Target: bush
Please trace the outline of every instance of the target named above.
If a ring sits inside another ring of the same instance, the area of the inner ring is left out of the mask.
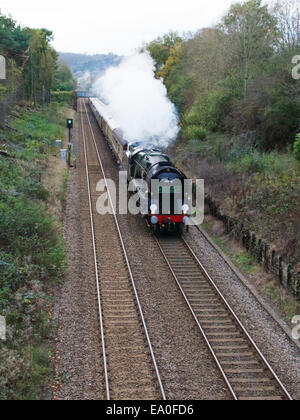
[[[73,100],[73,92],[65,91],[53,91],[51,95],[52,95],[52,101],[61,104],[72,106]]]
[[[193,140],[195,139],[200,140],[204,140],[206,139],[208,135],[208,131],[204,128],[200,126],[194,125],[190,125],[184,128],[184,133],[185,137],[189,140]]]
[[[299,123],[300,113],[300,107],[299,103],[291,98],[282,95],[278,97],[274,94],[271,105],[265,112],[261,125],[260,131],[261,131],[264,141],[261,145],[267,150],[273,149],[279,146],[281,148],[287,144],[291,144],[293,141],[294,134]]]
[[[267,161],[265,157],[265,154],[261,153],[256,150],[252,150],[245,154],[241,159],[237,161],[229,162],[226,166],[227,170],[232,173],[250,173],[248,172],[255,173],[264,172],[267,168]]]
[[[300,133],[298,134],[297,134],[294,145],[294,154],[297,160],[300,161]]]
[[[9,286],[12,290],[16,290],[30,278],[43,279],[58,278],[63,268],[64,258],[64,250],[62,242],[54,228],[54,223],[52,217],[47,215],[46,212],[41,205],[33,203],[21,196],[13,198],[9,198],[6,202],[0,202],[0,211],[3,216],[0,220],[0,242],[2,247],[7,255],[2,254],[0,269],[0,273],[3,284]]]
[[[215,89],[197,96],[194,104],[190,110],[185,114],[184,119],[188,125],[196,125],[201,126],[212,132],[223,130],[224,126],[224,119],[231,109],[231,103],[235,97],[235,93],[222,86],[217,86]]]
[[[31,112],[25,110],[11,125],[16,130],[12,133],[0,130],[1,143],[6,144],[11,157],[0,156],[0,314],[6,316],[8,341],[0,343],[0,399],[39,399],[51,364],[50,353],[51,349],[47,342],[51,321],[48,315],[50,307],[50,298],[48,288],[59,281],[65,266],[63,241],[55,219],[48,210],[49,200],[49,193],[42,183],[45,170],[44,160],[55,150],[54,140],[63,136],[65,119],[63,105],[51,104],[51,106]]]
[[[20,147],[18,147],[17,157],[28,162],[33,162],[37,159],[42,159],[47,157],[47,155],[55,150],[55,140],[63,137],[64,131],[64,117],[61,115],[64,111],[64,107],[62,104],[52,103],[49,107],[38,112],[31,113],[27,112],[23,112],[22,117],[14,122],[12,125],[17,131],[16,139],[19,141]]]
[[[195,125],[193,126],[201,125],[201,119],[199,109],[198,110],[196,106],[193,106],[184,116],[184,120],[187,126],[188,125]]]
[[[210,130],[214,131],[218,130],[223,129],[223,120],[230,110],[230,104],[234,96],[233,92],[228,91],[220,87],[213,90],[209,92],[208,99],[208,106],[206,112],[207,113],[206,118],[206,122],[205,126],[207,126]]]

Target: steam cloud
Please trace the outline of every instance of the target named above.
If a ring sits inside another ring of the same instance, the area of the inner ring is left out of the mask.
[[[93,91],[101,100],[107,104],[113,117],[123,131],[126,139],[131,142],[137,141],[159,147],[167,147],[176,137],[179,131],[178,122],[178,115],[175,107],[170,101],[167,96],[167,91],[162,81],[155,78],[155,64],[149,53],[142,53],[123,59],[119,66],[110,68],[97,80],[93,87]]]
[[[77,81],[79,88],[84,90],[88,90],[91,84],[92,79],[91,76],[90,72],[87,70],[77,78]]]

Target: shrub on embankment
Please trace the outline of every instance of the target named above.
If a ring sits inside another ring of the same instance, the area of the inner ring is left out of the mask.
[[[294,145],[294,154],[297,160],[300,161],[300,133],[298,134],[297,134]]]
[[[53,101],[66,106],[70,106],[71,107],[73,103],[73,92],[69,91],[53,91],[51,95]]]
[[[241,136],[231,139],[221,135],[209,135],[206,141],[198,141],[194,140],[186,141],[178,140],[171,151],[172,158],[178,166],[191,176],[204,179],[206,191],[219,206],[222,213],[239,220],[250,230],[266,240],[275,247],[288,263],[296,265],[300,262],[300,243],[299,239],[300,225],[299,215],[300,211],[300,166],[294,155],[288,151],[284,152],[275,151],[266,153],[259,150],[253,141],[253,137],[250,132],[249,135]]]
[[[43,182],[48,157],[55,152],[55,139],[64,137],[64,119],[59,105],[54,105],[43,110],[24,111],[10,124],[11,130],[0,132],[0,173],[0,314],[6,317],[7,325],[7,342],[0,342],[0,399],[37,399],[41,398],[45,381],[51,372],[51,366],[49,336],[51,329],[51,321],[48,313],[51,308],[50,288],[58,282],[64,270],[64,246],[58,221],[49,213],[48,204],[50,194]]]

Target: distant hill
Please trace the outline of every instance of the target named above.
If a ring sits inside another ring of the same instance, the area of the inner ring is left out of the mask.
[[[70,53],[59,53],[59,60],[64,63],[68,65],[71,69],[75,77],[78,82],[79,88],[85,89],[89,89],[98,76],[102,73],[108,68],[112,66],[117,66],[122,59],[122,57],[111,53],[109,54],[99,54],[93,55]]]

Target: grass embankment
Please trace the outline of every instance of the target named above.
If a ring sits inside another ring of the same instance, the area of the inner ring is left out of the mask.
[[[52,297],[51,288],[58,284],[64,269],[64,249],[61,224],[57,217],[57,213],[50,208],[54,200],[61,201],[63,207],[66,200],[60,183],[66,184],[66,173],[57,159],[57,167],[51,165],[52,173],[47,175],[59,179],[57,187],[49,191],[45,181],[50,161],[57,152],[55,148],[55,139],[64,138],[64,110],[61,105],[52,104],[49,108],[37,111],[23,110],[10,124],[11,130],[0,131],[0,150],[7,152],[6,156],[0,154],[0,315],[5,316],[8,329],[6,342],[0,342],[0,399],[38,399],[42,397],[45,384],[52,371],[50,334],[52,327],[51,317]]]
[[[259,236],[272,243],[286,261],[296,265],[300,260],[300,165],[291,151],[282,152],[274,151],[264,153],[253,143],[253,139],[246,136],[230,139],[224,135],[216,134],[209,134],[204,140],[178,141],[173,150],[174,159],[179,166],[188,169],[190,175],[205,179],[206,185],[206,192],[210,193],[213,199],[221,205],[221,209],[228,215],[240,219],[248,229],[252,230]]]

